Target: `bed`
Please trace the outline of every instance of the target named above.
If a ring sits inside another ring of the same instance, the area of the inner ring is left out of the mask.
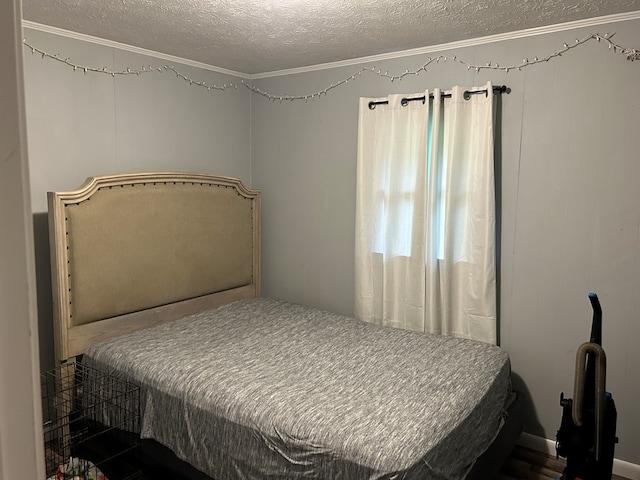
[[[147,173],[91,177],[77,190],[48,194],[53,287],[55,349],[58,362],[76,362],[117,374],[140,386],[145,462],[172,469],[172,478],[254,479],[273,478],[454,480],[492,478],[506,457],[521,431],[519,398],[511,391],[509,356],[499,347],[477,342],[383,327],[297,304],[260,296],[260,192],[246,188],[238,179],[211,175],[184,173]]]

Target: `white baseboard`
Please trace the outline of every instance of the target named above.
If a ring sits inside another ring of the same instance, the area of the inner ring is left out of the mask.
[[[556,456],[555,441],[523,432],[518,441],[518,445],[550,455]],[[614,474],[633,480],[640,480],[640,465],[635,464],[614,458],[613,469]]]

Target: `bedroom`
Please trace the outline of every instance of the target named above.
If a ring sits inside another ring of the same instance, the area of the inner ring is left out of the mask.
[[[633,400],[640,393],[636,374],[640,359],[634,340],[639,339],[636,295],[638,284],[638,173],[635,150],[638,110],[635,89],[638,83],[638,65],[608,51],[606,46],[593,41],[551,62],[508,73],[477,73],[449,64],[436,66],[426,75],[394,84],[375,76],[363,76],[312,102],[271,102],[241,89],[211,93],[189,86],[170,75],[112,80],[106,76],[83,75],[23,50],[24,60],[31,199],[35,242],[42,367],[47,369],[53,359],[46,293],[49,289],[45,191],[75,188],[89,175],[119,171],[172,170],[201,171],[237,177],[263,192],[263,294],[349,314],[353,309],[353,220],[357,97],[413,92],[436,86],[475,85],[490,81],[509,85],[512,91],[502,99],[502,148],[501,343],[510,353],[519,389],[531,396],[525,429],[533,442],[553,438],[559,421],[559,392],[571,390],[575,349],[588,335],[589,311],[586,292],[598,290],[604,309],[604,345],[609,358],[609,387],[616,397],[620,417],[616,458],[638,466],[639,422]],[[519,63],[523,57],[546,56],[591,33],[616,33],[615,40],[628,49],[640,45],[638,13],[622,17],[598,19],[589,24],[568,25],[553,31],[445,50],[473,62]],[[144,64],[165,65],[165,61],[28,28],[24,36],[35,46],[53,54],[59,53],[82,65],[134,68]],[[262,90],[284,94],[314,93],[354,73],[359,64],[252,80]],[[419,67],[425,56],[388,58],[375,64],[392,72]],[[190,77],[214,84],[239,80],[186,65],[182,70]]]

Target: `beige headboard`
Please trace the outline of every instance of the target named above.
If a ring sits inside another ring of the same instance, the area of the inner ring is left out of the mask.
[[[89,177],[78,190],[48,193],[56,359],[63,361],[80,354],[97,342],[181,317],[220,304],[260,294],[260,191],[247,189],[238,179],[210,175],[186,173],[145,173]]]

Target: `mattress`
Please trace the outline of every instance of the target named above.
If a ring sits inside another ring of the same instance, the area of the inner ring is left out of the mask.
[[[141,387],[142,438],[151,438],[171,449],[179,457],[217,480],[234,479],[306,478],[323,479],[392,479],[461,480],[498,433],[503,421],[504,405],[510,393],[510,364],[508,355],[499,347],[470,340],[419,333],[375,325],[291,303],[263,298],[243,300],[98,344],[86,351],[82,363],[123,376]]]

